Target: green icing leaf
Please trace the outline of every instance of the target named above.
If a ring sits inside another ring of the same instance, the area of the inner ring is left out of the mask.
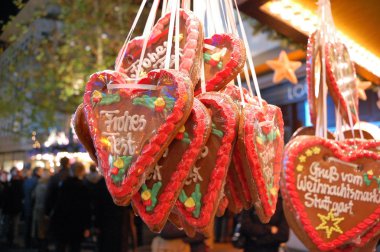
[[[163,98],[165,101],[166,105],[165,107],[170,110],[174,107],[175,101],[175,99],[171,97],[163,96]]]
[[[223,135],[224,135],[222,131],[216,129],[212,129],[212,134],[213,134],[219,137],[223,137]]]
[[[211,59],[211,55],[207,53],[204,53],[203,56],[204,60],[207,62]]]
[[[365,173],[363,176],[364,177],[364,181],[367,186],[370,186],[371,182],[372,181],[368,178],[368,174]]]
[[[198,218],[200,214],[201,204],[201,199],[202,195],[200,191],[200,185],[198,182],[195,187],[195,191],[191,195],[195,202],[195,208],[193,214],[194,217],[197,218]]]
[[[224,62],[220,61],[217,66],[220,71],[223,67],[223,63]]]
[[[159,181],[160,182],[156,182],[153,186],[151,192],[151,201],[152,201],[151,205],[146,207],[147,212],[148,211],[152,211],[153,210],[157,203],[157,195],[161,187],[162,187],[162,183]]]
[[[124,165],[123,169],[128,168],[129,168],[130,165],[132,160],[132,156],[121,156],[123,157],[119,157],[123,160],[124,164]]]
[[[213,134],[219,137],[223,137],[224,135],[224,133],[220,130],[217,129],[215,124],[213,122],[212,125],[212,134]]]
[[[102,98],[98,104],[101,105],[109,105],[120,101],[120,96],[117,92],[116,94],[103,94]]]
[[[142,95],[144,96],[134,98],[132,103],[134,104],[132,105],[141,105],[147,107],[151,109],[155,109],[154,102],[157,98],[155,97],[151,97],[147,95]]]
[[[181,192],[179,196],[179,199],[181,203],[184,203],[187,199],[188,198],[184,190],[181,190]]]

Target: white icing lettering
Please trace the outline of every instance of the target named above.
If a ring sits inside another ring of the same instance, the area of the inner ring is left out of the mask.
[[[145,70],[150,70],[150,68],[158,69],[162,69],[164,66],[166,54],[167,47],[167,43],[166,41],[161,45],[156,47],[154,52],[147,53],[145,58],[143,59],[142,64],[142,68]],[[138,71],[138,67],[140,63],[140,59],[138,59],[132,63],[126,70],[126,73],[128,77],[135,78]],[[173,67],[175,63],[175,55],[171,55],[171,58],[170,67]],[[180,48],[179,49],[180,59],[183,55],[183,50],[184,49]]]

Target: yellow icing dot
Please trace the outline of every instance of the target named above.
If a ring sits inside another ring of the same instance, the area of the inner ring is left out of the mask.
[[[217,52],[211,55],[211,59],[213,59],[215,61],[219,62],[221,58],[221,52]]]
[[[165,106],[165,101],[162,97],[158,97],[154,102],[154,105],[158,107],[162,107]]]
[[[373,175],[373,170],[370,170],[366,173],[371,176]]]
[[[124,162],[123,161],[120,157],[118,158],[117,158],[115,162],[113,164],[114,166],[120,169],[124,167]]]
[[[261,145],[263,144],[262,138],[257,136],[256,138],[256,142]]]
[[[174,36],[173,37],[173,41],[174,43],[178,38],[178,41],[179,41],[180,43],[183,38],[184,37],[182,33],[181,32],[178,36],[179,37],[177,38],[177,36]]]
[[[141,193],[141,198],[145,201],[149,200],[151,197],[151,192],[148,190],[146,190]]]
[[[281,134],[279,129],[276,130],[276,134],[279,138]]]
[[[103,75],[99,75],[98,78],[104,82],[105,80]]]
[[[107,147],[110,147],[111,145],[110,141],[106,138],[101,138],[100,142]]]
[[[272,188],[271,187],[270,192],[273,196],[276,196],[277,195],[277,191],[276,188]]]
[[[297,165],[296,169],[298,172],[302,172],[304,167],[302,166],[304,165]]]
[[[308,157],[312,156],[313,152],[311,149],[309,149],[305,152],[306,156],[308,156]]]
[[[298,157],[300,158],[298,158],[300,162],[305,162],[306,160],[306,156],[302,155],[300,156]]]
[[[143,77],[147,76],[147,73],[145,71],[141,71],[139,75],[139,77]]]
[[[179,128],[179,133],[184,133],[186,129],[184,125],[182,126],[181,126],[180,130]]]
[[[100,92],[97,90],[96,90],[92,93],[92,97],[95,98],[102,98],[102,96],[101,92]]]
[[[315,154],[319,154],[321,150],[319,147],[315,147],[313,148],[312,149],[313,153]]]
[[[189,199],[188,197],[184,203],[185,207],[190,208],[194,207],[195,206],[195,202],[193,198],[191,197],[189,197]]]

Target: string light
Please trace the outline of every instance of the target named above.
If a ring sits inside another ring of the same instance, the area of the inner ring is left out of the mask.
[[[305,8],[291,0],[278,0],[276,1],[269,1],[260,7],[262,11],[276,18],[293,27],[303,34],[308,35],[315,31],[319,23],[319,17]],[[379,77],[380,77],[380,59],[375,55],[347,36],[338,30],[338,37],[347,47],[349,51],[351,59],[359,65],[366,69],[370,72]]]

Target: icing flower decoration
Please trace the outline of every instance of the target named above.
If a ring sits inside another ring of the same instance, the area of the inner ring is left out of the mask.
[[[115,167],[111,170],[111,174],[114,175],[118,175],[119,171],[119,169]]]
[[[180,129],[176,136],[176,139],[181,140],[184,138],[184,134],[186,129],[184,125],[180,128]]]
[[[155,107],[155,111],[160,112],[162,112],[164,109],[166,104],[164,99],[162,97],[158,97],[154,102]]]
[[[189,199],[188,197],[184,203],[185,206],[187,211],[189,212],[193,212],[195,209],[195,202],[193,198],[191,197],[189,197]]]
[[[116,161],[112,164],[117,168],[122,169],[124,167],[124,163],[122,159],[120,157],[116,159]]]
[[[371,170],[367,171],[367,173],[368,179],[372,179],[373,177],[373,170]]]
[[[178,42],[182,42],[181,41],[183,38],[184,37],[182,33],[181,32],[178,36],[178,37],[177,39],[177,36],[173,36],[173,42],[176,42],[178,40]]]
[[[100,91],[96,90],[92,93],[92,99],[93,103],[99,103],[101,101],[102,97],[102,95]]]
[[[144,205],[146,206],[150,206],[152,204],[151,195],[152,197],[151,192],[150,190],[145,190],[141,193],[141,197]]]

